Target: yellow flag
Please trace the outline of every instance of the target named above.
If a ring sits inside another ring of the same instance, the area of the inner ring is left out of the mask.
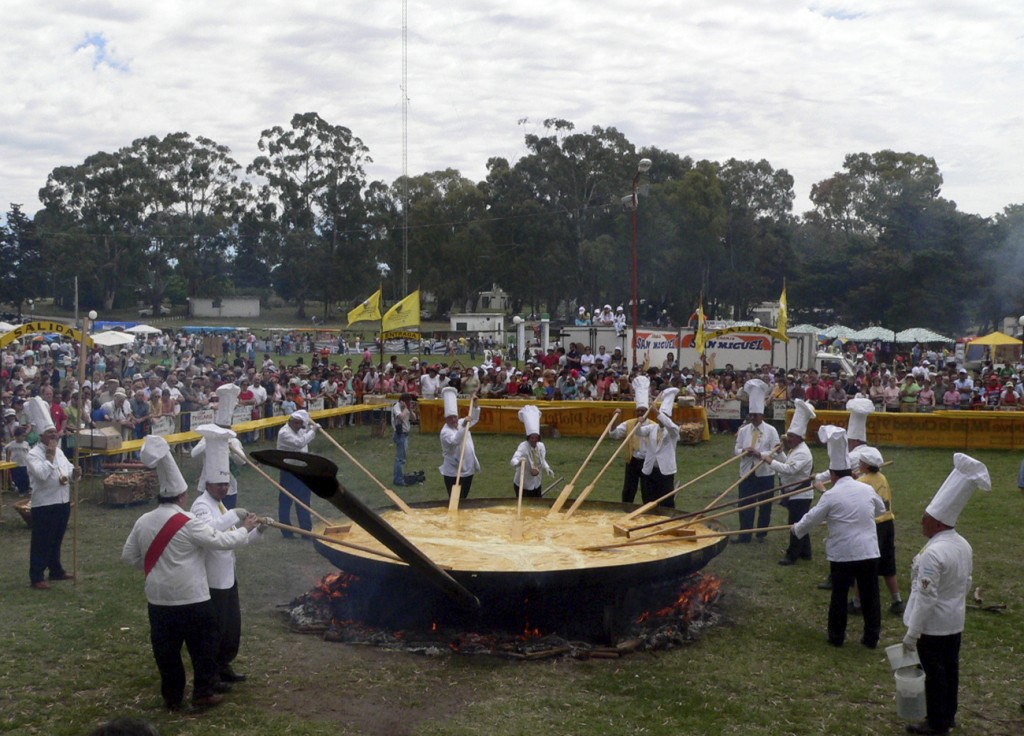
[[[788,308],[785,282],[783,288],[779,301],[779,310],[776,330],[779,334],[780,339],[784,341],[788,341],[787,329],[788,325]]]
[[[351,326],[355,322],[381,319],[380,303],[382,292],[379,288],[374,294],[348,313],[348,326]]]
[[[705,317],[701,301],[698,306],[697,313],[697,328],[695,336],[695,346],[699,354],[703,354],[705,351],[705,342],[706,342],[704,330]]]
[[[384,315],[382,325],[384,332],[420,326],[420,292],[418,289],[397,303]]]

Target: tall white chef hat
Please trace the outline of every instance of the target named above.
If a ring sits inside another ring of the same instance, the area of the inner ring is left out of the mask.
[[[303,424],[303,428],[308,428],[312,422],[312,418],[307,411],[303,409],[299,409],[290,415],[290,419],[299,419]]]
[[[796,399],[794,403],[794,413],[789,426],[786,432],[803,437],[806,435],[807,430],[810,420],[816,417],[816,413],[812,405],[801,399]]]
[[[846,408],[850,413],[847,430],[847,438],[851,440],[858,440],[867,443],[867,421],[868,417],[874,410],[874,404],[870,399],[863,397],[850,399],[846,404]]]
[[[954,458],[954,469],[942,484],[925,510],[928,515],[948,526],[954,527],[960,514],[970,499],[975,489],[980,488],[985,491],[991,491],[991,480],[985,464],[963,453],[955,453]]]
[[[538,407],[532,405],[528,405],[519,410],[518,415],[520,421],[524,424],[526,437],[528,437],[533,434],[540,434],[540,428],[541,412]]]
[[[458,417],[458,403],[457,399],[458,391],[455,387],[449,386],[441,390],[445,418],[452,416]]]
[[[35,396],[25,401],[24,408],[29,421],[40,434],[55,427],[51,416],[49,404],[40,396]]]
[[[216,388],[216,393],[218,397],[218,403],[215,415],[214,423],[219,426],[229,428],[232,424],[232,419],[234,411],[238,403],[238,398],[240,394],[241,390],[239,386],[233,383],[226,383]]]
[[[173,456],[170,446],[162,436],[150,435],[144,438],[144,442],[140,452],[140,461],[148,467],[156,469],[159,483],[159,496],[167,498],[174,498],[187,491],[187,485]]]
[[[230,469],[230,457],[229,440],[237,435],[232,430],[217,426],[207,424],[195,429],[205,439],[206,447],[203,457],[204,463],[203,473],[207,483],[229,483],[231,478]]]
[[[764,414],[765,404],[765,399],[769,390],[769,386],[763,381],[759,379],[750,379],[744,385],[744,392],[748,395],[749,407],[748,413],[752,414]]]
[[[851,466],[845,429],[834,425],[821,425],[818,431],[819,440],[827,446],[829,458],[829,469],[835,471],[850,470]]]
[[[671,419],[674,407],[674,402],[681,389],[674,387],[663,389],[659,396],[660,402],[659,413]]]
[[[634,397],[637,409],[647,409],[650,405],[650,380],[648,376],[641,375],[635,377],[632,382],[632,388],[634,393]]]

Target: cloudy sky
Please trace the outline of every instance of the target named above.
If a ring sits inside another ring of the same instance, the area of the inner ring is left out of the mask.
[[[765,159],[795,176],[798,213],[806,210],[810,186],[840,169],[846,153],[892,149],[934,156],[945,179],[943,193],[965,211],[989,216],[1024,198],[1024,4],[1017,0],[717,0],[713,2],[576,0],[408,0],[409,173],[454,167],[472,179],[482,179],[489,156],[521,157],[524,132],[542,133],[545,118],[568,118],[582,131],[594,125],[619,128],[637,146],[652,145],[698,159]],[[390,182],[402,172],[402,1],[395,0],[355,3],[306,0],[195,1],[4,0],[0,121],[0,212],[14,201],[32,213],[39,207],[37,192],[55,166],[77,164],[92,153],[119,149],[138,137],[184,131],[226,144],[243,166],[252,159],[261,130],[286,123],[297,112],[316,111],[329,122],[346,126],[370,148],[369,177]]]

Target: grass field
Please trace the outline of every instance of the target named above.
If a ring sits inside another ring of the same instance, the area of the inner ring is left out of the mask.
[[[595,736],[633,734],[893,734],[904,730],[895,713],[893,680],[881,648],[870,652],[858,644],[861,622],[852,618],[847,646],[838,650],[824,644],[828,593],[815,589],[827,570],[820,532],[814,535],[815,561],[787,568],[776,565],[785,540],[776,534],[765,544],[731,545],[706,569],[723,579],[722,623],[684,649],[607,661],[558,660],[519,664],[487,657],[427,657],[331,643],[288,632],[277,609],[333,569],[304,542],[283,540],[275,533],[238,555],[244,631],[238,669],[251,675],[221,707],[202,714],[162,712],[157,672],[150,653],[142,575],[119,561],[121,546],[135,519],[149,507],[109,508],[99,504],[99,483],[85,485],[78,532],[79,584],[61,583],[44,593],[27,586],[28,530],[6,501],[0,531],[0,586],[4,600],[0,655],[0,731],[21,734],[81,735],[108,717],[138,714],[153,721],[163,734],[404,734],[476,736],[563,734]],[[1015,734],[1024,732],[1021,672],[1022,543],[1019,526],[1024,497],[1015,487],[1020,456],[1003,452],[977,452],[992,472],[993,493],[976,495],[957,527],[975,548],[975,585],[983,589],[986,603],[1006,603],[1002,614],[969,609],[962,659],[960,734]],[[911,557],[924,543],[918,523],[922,510],[951,467],[951,451],[883,448],[895,497],[900,583],[906,598]],[[477,447],[484,470],[475,481],[473,496],[510,495],[512,471],[508,463],[519,437],[478,436]],[[402,491],[409,501],[443,499],[438,437],[412,435],[409,470],[426,469],[428,483]],[[359,426],[334,433],[365,466],[384,479],[390,478],[394,445]],[[731,454],[732,438],[718,436],[698,447],[681,447],[679,482],[721,462]],[[593,441],[567,438],[548,441],[549,459],[559,475],[572,476]],[[368,502],[383,506],[382,493],[321,438],[312,447],[340,464],[342,480]],[[246,469],[241,480],[241,504],[254,512],[276,514],[276,490]],[[695,509],[736,479],[731,468],[688,489],[679,506]],[[616,501],[622,470],[616,464],[599,486],[596,498]],[[905,631],[900,620],[884,611],[882,645],[899,641]],[[198,462],[181,463],[189,481],[198,476]],[[71,532],[65,543],[65,562],[72,558]],[[772,521],[783,524],[785,512],[777,508]],[[815,449],[818,467],[824,467],[825,452]]]

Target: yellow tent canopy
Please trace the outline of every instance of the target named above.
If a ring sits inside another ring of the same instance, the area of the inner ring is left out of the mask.
[[[972,345],[979,345],[995,347],[1000,346],[1019,346],[1023,344],[1021,340],[1005,334],[999,331],[995,331],[987,335],[972,340],[967,344]]]

